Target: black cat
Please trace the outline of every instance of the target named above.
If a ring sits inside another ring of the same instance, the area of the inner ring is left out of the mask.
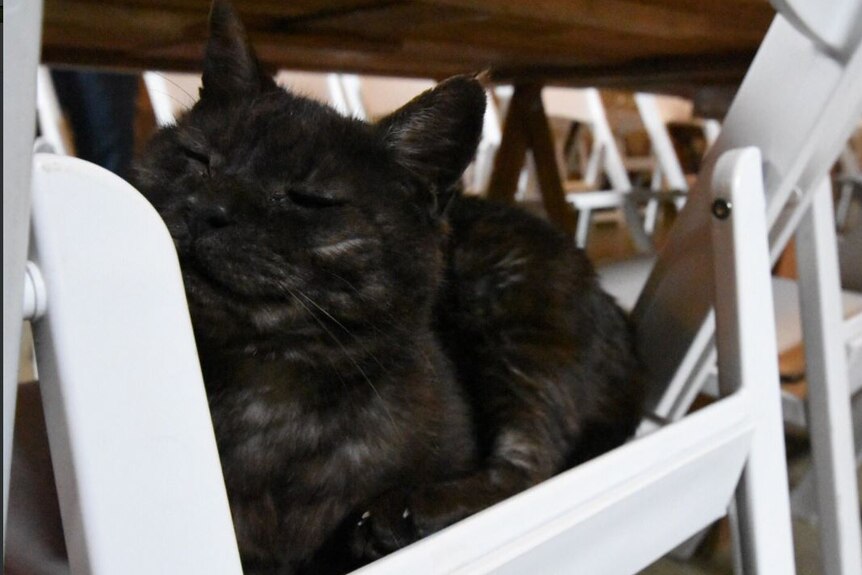
[[[230,4],[218,0],[213,4],[200,101],[174,126],[157,133],[136,169],[136,184],[161,213],[175,241],[182,268],[238,540],[246,568],[286,573],[346,570],[394,550],[626,441],[638,422],[642,394],[629,326],[623,313],[599,287],[589,262],[568,238],[545,223],[515,209],[461,196],[456,187],[477,146],[485,103],[483,87],[469,77],[453,77],[374,125],[343,117],[328,107],[279,89],[261,69]]]

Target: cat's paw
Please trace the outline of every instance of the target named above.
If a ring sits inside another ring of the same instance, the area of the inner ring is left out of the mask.
[[[373,561],[410,544],[421,538],[422,534],[414,520],[414,514],[411,508],[409,495],[402,491],[392,491],[376,499],[356,520],[350,543],[353,556],[368,561]]]

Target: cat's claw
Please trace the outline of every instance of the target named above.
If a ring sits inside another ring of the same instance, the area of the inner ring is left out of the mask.
[[[406,497],[382,497],[369,509],[362,513],[357,522],[351,538],[351,548],[355,557],[368,561],[373,561],[408,545],[422,537],[413,520],[413,514],[406,502]]]

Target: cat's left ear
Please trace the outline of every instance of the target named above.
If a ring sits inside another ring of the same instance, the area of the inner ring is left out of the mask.
[[[435,88],[420,95],[395,112],[381,120],[377,125],[386,145],[393,151],[398,161],[409,170],[435,187],[435,194],[445,194],[455,184],[474,156],[481,135],[486,104],[486,96],[483,87],[475,78],[468,76],[456,76],[438,84]]]
[[[242,24],[229,0],[213,0],[209,20],[209,39],[206,47],[203,70],[201,99],[231,100],[255,95],[268,88],[275,87],[274,80],[262,70]]]

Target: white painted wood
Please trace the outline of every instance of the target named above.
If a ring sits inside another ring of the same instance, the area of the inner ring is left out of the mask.
[[[635,102],[650,141],[652,152],[655,156],[663,178],[670,189],[688,191],[688,184],[681,165],[674,149],[667,127],[668,118],[660,110],[658,97],[652,94],[639,93],[635,95]]]
[[[809,434],[811,439],[813,460],[816,471],[822,558],[825,575],[862,573],[862,535],[858,506],[852,503],[859,501],[856,479],[856,468],[850,405],[850,395],[844,334],[831,186],[827,177],[815,190],[811,209],[802,221],[797,234],[797,252],[802,320],[804,333],[808,395]]]
[[[830,0],[827,10],[818,2],[807,0],[772,0],[772,4],[797,27],[805,32],[813,40],[824,45],[827,50],[843,53],[851,49],[862,33],[862,5],[852,0]]]
[[[719,158],[710,183],[714,199],[728,203],[732,212],[726,219],[714,218],[712,228],[715,269],[716,343],[718,351],[719,387],[723,394],[741,390],[749,393],[751,415],[756,423],[750,453],[737,489],[736,518],[739,527],[742,565],[746,573],[794,573],[794,565],[775,332],[772,315],[770,273],[760,152],[755,148],[728,151]]]
[[[580,214],[576,236],[576,244],[583,249],[586,245],[590,226],[590,217],[595,210],[613,208],[622,209],[628,229],[639,252],[650,254],[653,250],[652,242],[646,232],[639,213],[634,205],[626,201],[626,196],[633,188],[614,134],[610,126],[600,92],[595,88],[576,89],[564,88],[545,88],[542,92],[543,105],[548,116],[582,122],[590,126],[593,140],[592,148],[585,168],[584,181],[587,185],[597,185],[599,174],[604,173],[607,177],[612,189],[589,191],[578,190],[566,194],[566,199]]]
[[[69,155],[72,148],[71,143],[68,139],[68,129],[56,93],[49,69],[45,66],[39,66],[37,70],[37,117],[41,136],[56,154]]]
[[[41,379],[40,384],[72,573],[148,575],[156,573],[240,574],[241,568],[180,273],[171,238],[155,210],[125,181],[101,168],[75,158],[37,154],[34,165],[33,198],[33,259],[44,276],[48,305],[47,314],[33,325]]]
[[[31,152],[35,136],[36,69],[38,64],[41,29],[42,2],[38,0],[7,0],[3,7],[3,121],[3,529],[4,535],[8,508],[9,473],[11,460],[22,322],[23,287],[29,235]]]
[[[363,575],[518,573],[577,573],[630,574],[642,569],[692,533],[724,513],[744,460],[753,423],[746,413],[747,399],[737,394],[672,425],[571,470],[484,511],[359,571]]]

